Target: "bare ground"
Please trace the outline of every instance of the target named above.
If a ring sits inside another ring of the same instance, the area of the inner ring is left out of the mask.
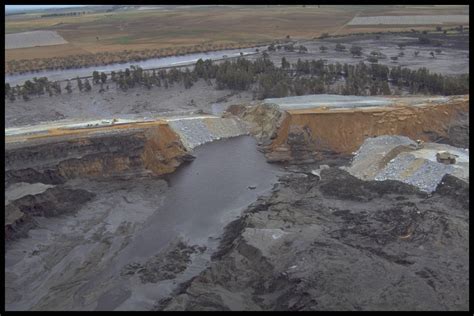
[[[284,57],[291,63],[295,63],[298,59],[305,60],[316,60],[322,59],[328,62],[326,63],[357,64],[362,61],[368,64],[367,59],[372,51],[377,51],[387,56],[385,59],[379,59],[378,63],[392,67],[400,66],[412,69],[416,69],[424,67],[433,72],[444,74],[461,74],[469,72],[469,34],[456,34],[447,36],[442,34],[428,34],[429,39],[442,42],[442,46],[438,47],[433,44],[420,45],[418,42],[419,33],[413,34],[409,33],[395,34],[385,33],[377,35],[372,34],[343,36],[332,38],[296,42],[295,47],[295,52],[285,52],[283,48],[281,50],[269,53],[271,61],[280,66],[282,57]],[[349,51],[352,45],[361,46],[363,50],[363,56],[354,58]],[[342,52],[335,51],[335,47],[338,42],[346,46],[346,50]],[[308,53],[299,53],[298,50],[299,45],[303,45],[308,49]],[[389,58],[393,56],[397,56],[402,51],[406,56],[401,57],[395,62]],[[442,50],[441,54],[436,54],[434,59],[431,57],[430,52],[434,52],[438,48]],[[398,46],[401,42],[407,46],[401,51]],[[321,45],[327,47],[327,51],[323,53],[320,50]],[[419,51],[419,55],[415,58],[414,51]],[[255,59],[259,56],[249,56],[248,59]],[[378,40],[375,36],[379,36]]]
[[[63,44],[68,43],[57,32],[53,31],[33,31],[31,32],[26,32],[10,34],[5,34],[5,48],[10,49],[23,48],[41,46],[47,46]]]
[[[231,104],[249,101],[252,97],[250,92],[242,92],[238,93],[228,90],[216,90],[214,86],[208,85],[201,79],[193,85],[190,89],[186,89],[179,83],[167,89],[163,87],[154,87],[150,90],[142,88],[135,88],[124,91],[115,88],[115,84],[110,84],[109,89],[102,93],[98,92],[100,86],[93,86],[93,90],[89,92],[78,92],[75,81],[71,82],[74,88],[72,94],[67,94],[64,90],[62,95],[50,97],[46,95],[34,97],[29,101],[17,100],[13,102],[5,99],[5,127],[12,127],[62,119],[82,118],[87,119],[107,118],[116,115],[165,115],[180,114],[199,111],[201,110],[207,113],[212,113],[213,104],[218,103],[222,109]]]
[[[469,186],[448,174],[431,197],[413,187],[396,181],[372,182],[361,181],[341,170],[333,168],[322,171],[320,180],[308,173],[297,173],[283,177],[271,196],[261,198],[249,208],[240,219],[229,224],[221,241],[220,251],[214,254],[211,266],[189,282],[183,283],[177,292],[156,304],[157,310],[467,310],[469,305],[468,256]]]

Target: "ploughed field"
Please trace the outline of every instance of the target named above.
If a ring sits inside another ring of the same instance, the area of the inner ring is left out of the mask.
[[[374,16],[393,15],[426,15],[467,16],[469,11],[467,6],[452,6],[441,8],[430,6],[324,6],[310,5],[306,6],[177,6],[156,10],[139,10],[135,8],[112,12],[93,12],[85,15],[66,17],[40,17],[36,14],[30,14],[15,18],[6,16],[6,34],[11,34],[29,31],[55,31],[69,43],[52,47],[29,47],[7,50],[5,61],[63,57],[80,54],[89,55],[108,52],[112,54],[125,51],[161,50],[152,57],[212,50],[254,46],[259,43],[269,43],[276,40],[293,39],[311,39],[326,33],[331,34],[347,34],[355,31],[376,32],[378,26],[368,26],[349,25],[353,18],[362,19],[364,15]],[[384,30],[408,30],[414,27],[433,29],[432,24],[428,27],[424,25],[399,24],[384,26]],[[96,59],[98,64],[116,59],[106,54]],[[468,23],[464,19],[460,22],[443,24],[443,26],[450,27]],[[131,53],[127,60],[133,59]]]
[[[469,24],[469,16],[467,15],[410,15],[408,16],[382,16],[360,17],[356,17],[351,20],[347,25],[379,25],[383,24],[388,25],[442,25],[446,23],[452,23]]]
[[[30,47],[43,46],[58,45],[68,43],[57,32],[51,31],[34,31],[30,32],[27,32],[11,34],[5,34],[5,49],[12,49]]]

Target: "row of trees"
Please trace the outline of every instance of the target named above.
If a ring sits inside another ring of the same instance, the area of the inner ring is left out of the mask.
[[[84,11],[76,11],[72,12],[58,13],[44,14],[40,16],[41,18],[52,17],[69,16],[77,16],[84,15],[88,12]]]
[[[353,45],[349,50],[353,57],[359,57],[363,55],[363,48],[357,45]],[[268,47],[268,51],[272,52],[283,47],[287,51],[291,51],[291,52],[295,50],[293,44],[282,46],[276,46],[273,44]],[[372,51],[368,58],[368,62],[376,62],[380,59],[384,57],[380,52],[376,52]],[[405,56],[404,49],[409,43],[399,43],[397,45],[401,51],[397,56],[393,56],[391,60],[396,60],[400,57]],[[435,46],[442,46],[442,43],[438,41],[434,42],[434,41],[427,38],[420,37],[419,40],[420,44],[435,44]],[[338,52],[346,52],[346,46],[338,42],[334,48],[334,50]],[[299,53],[305,53],[309,51],[305,46],[301,45],[297,48]],[[318,48],[324,54],[329,48],[323,45]],[[434,50],[437,54],[441,54],[442,51],[439,47]],[[420,51],[415,51],[414,56],[417,57]],[[434,57],[434,52],[429,52],[433,59]],[[290,49],[286,47],[292,47]]]
[[[325,93],[335,93],[353,95],[388,95],[392,93],[392,89],[407,91],[412,94],[451,95],[469,93],[469,75],[453,76],[447,76],[430,72],[425,68],[415,70],[399,67],[392,67],[376,64],[366,64],[362,62],[356,65],[342,64],[338,63],[332,64],[326,64],[321,60],[302,61],[300,58],[295,64],[291,64],[283,57],[281,67],[277,67],[269,60],[261,57],[253,62],[242,59],[232,62],[227,61],[219,65],[215,65],[217,69],[216,83],[218,89],[248,90],[252,88],[256,98],[279,97],[294,95]]]
[[[28,80],[22,86],[18,85],[12,87],[9,83],[5,83],[5,98],[13,102],[17,98],[21,97],[23,100],[28,101],[32,95],[43,95],[47,93],[51,96],[59,94],[62,92],[60,82],[51,82],[45,77],[38,78],[34,77],[32,81]]]
[[[52,58],[41,58],[14,60],[10,60],[5,63],[5,72],[8,74],[21,74],[29,72],[36,72],[44,70],[59,70],[88,67],[94,66],[107,65],[117,63],[136,62],[154,58],[189,54],[194,53],[213,51],[228,49],[238,49],[254,47],[257,43],[204,43],[199,45],[176,47],[172,47],[155,49],[133,50],[127,50],[116,52],[101,52],[90,54],[79,54],[68,56],[60,56]]]
[[[167,88],[175,84],[182,84],[187,89],[191,88],[196,81],[203,78],[210,86],[214,81],[217,89],[227,89],[243,91],[251,90],[256,98],[280,97],[296,95],[327,93],[333,93],[351,95],[390,95],[394,89],[399,92],[403,90],[413,94],[449,95],[469,93],[469,75],[455,76],[446,76],[430,72],[425,68],[411,70],[407,68],[386,66],[375,63],[369,64],[362,62],[355,65],[337,63],[333,64],[327,64],[322,60],[304,60],[298,59],[296,63],[290,63],[283,56],[281,66],[277,67],[268,57],[262,57],[252,61],[242,58],[232,61],[227,60],[220,63],[214,63],[210,60],[198,60],[192,71],[187,68],[183,70],[178,69],[146,71],[137,66],[114,72],[109,75],[95,71],[92,75],[92,85],[100,86],[99,92],[105,91],[104,84],[108,90],[110,83],[115,84],[117,88],[124,91],[139,86],[150,89],[154,86]],[[58,82],[53,83],[44,78],[35,78],[31,81],[26,81],[23,86],[10,87],[9,83],[5,85],[5,97],[13,100],[18,96],[22,96],[27,101],[31,95],[41,95],[47,93],[51,96],[61,93],[61,87]],[[76,78],[76,83],[79,91],[91,91],[92,87],[88,79]],[[68,94],[72,92],[72,81],[67,81],[64,88]]]

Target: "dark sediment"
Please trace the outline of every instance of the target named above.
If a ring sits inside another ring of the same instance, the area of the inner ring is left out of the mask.
[[[82,189],[73,189],[62,187],[48,188],[45,192],[33,195],[26,195],[9,203],[5,208],[6,219],[8,216],[15,218],[9,223],[5,223],[5,241],[9,241],[21,237],[26,237],[28,230],[37,226],[34,220],[35,216],[51,217],[60,215],[66,213],[71,213],[77,211],[85,203],[91,200],[96,194]]]
[[[409,185],[395,181],[362,181],[339,169],[332,168],[321,171],[321,178],[295,173],[282,178],[269,197],[261,198],[247,209],[242,217],[227,226],[219,251],[214,255],[211,266],[194,279],[182,285],[172,297],[161,301],[156,308],[166,310],[431,310],[467,310],[469,303],[468,217],[469,213],[468,184],[448,174],[430,196]]]

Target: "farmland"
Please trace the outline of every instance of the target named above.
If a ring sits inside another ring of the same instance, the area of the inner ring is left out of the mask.
[[[47,46],[64,44],[68,43],[56,32],[52,31],[33,31],[29,32],[25,32],[21,33],[9,34],[5,35],[5,48],[8,49],[23,48],[30,47]]]
[[[234,6],[229,10],[228,6],[171,6],[166,8],[156,7],[152,10],[146,10],[142,7],[113,12],[94,12],[85,15],[66,17],[61,16],[43,17],[37,14],[29,14],[6,18],[5,29],[6,34],[39,30],[54,30],[69,43],[46,47],[35,47],[11,49],[5,51],[6,71],[16,71],[8,61],[30,60],[36,59],[30,70],[41,69],[39,59],[46,59],[71,56],[81,54],[98,64],[120,61],[125,57],[114,56],[130,50],[147,58],[221,49],[249,47],[277,40],[292,39],[311,39],[325,33],[331,34],[346,34],[358,31],[351,22],[355,16],[412,15],[439,14],[440,10],[435,6],[293,6]],[[469,14],[465,6],[451,6],[442,10],[442,14],[461,15]],[[390,27],[384,26],[384,30],[407,30],[413,26],[395,25]],[[363,32],[375,31],[364,26]]]
[[[381,24],[384,25],[424,25],[453,24],[462,24],[469,23],[469,16],[465,15],[438,15],[432,16],[414,15],[412,16],[383,16],[361,17],[356,17],[347,24],[350,25],[377,25]]]

